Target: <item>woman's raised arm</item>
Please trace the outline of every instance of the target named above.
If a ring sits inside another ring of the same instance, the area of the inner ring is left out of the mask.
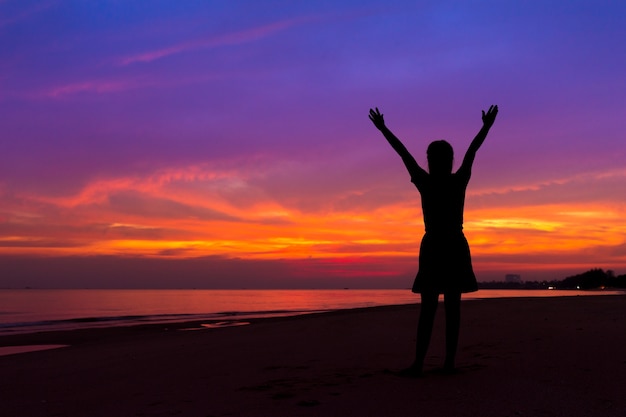
[[[386,127],[383,116],[377,107],[375,110],[370,109],[369,114],[370,119],[376,127],[384,136],[395,151],[399,154],[411,176],[412,180],[421,175],[427,175],[426,171],[418,165],[414,158],[398,138]]]
[[[466,175],[469,180],[474,159],[478,150],[481,146],[486,138],[489,131],[493,124],[498,113],[498,105],[491,105],[486,114],[483,109],[482,115],[483,126],[482,127],[471,143],[465,155],[461,166],[457,172],[462,175]]]

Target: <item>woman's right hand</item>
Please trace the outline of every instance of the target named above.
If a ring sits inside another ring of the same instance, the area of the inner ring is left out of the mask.
[[[488,127],[491,127],[495,121],[498,111],[498,106],[496,105],[491,105],[486,114],[484,110],[482,112],[482,116],[483,124]]]

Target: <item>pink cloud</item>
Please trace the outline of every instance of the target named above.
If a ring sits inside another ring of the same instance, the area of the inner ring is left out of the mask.
[[[140,80],[135,78],[115,79],[99,79],[85,80],[51,87],[32,93],[23,95],[23,97],[34,99],[42,98],[53,98],[55,99],[78,94],[109,94],[122,92],[137,89],[159,87],[173,87],[190,84],[205,82],[218,79],[231,78],[245,73],[234,73],[216,73],[202,74],[201,76],[183,77],[175,79],[160,79],[156,77],[149,77],[143,76]]]
[[[255,41],[291,27],[308,19],[299,18],[281,21],[237,32],[229,33],[208,38],[197,39],[177,44],[172,46],[135,55],[126,57],[120,60],[119,65],[127,65],[138,62],[149,62],[163,58],[172,55],[192,50],[216,48],[222,46],[240,44]]]
[[[58,87],[55,87],[43,93],[43,95],[48,97],[57,98],[64,96],[81,93],[110,93],[122,91],[137,87],[139,85],[126,81],[98,80],[93,80],[91,81],[85,81],[63,85]]]

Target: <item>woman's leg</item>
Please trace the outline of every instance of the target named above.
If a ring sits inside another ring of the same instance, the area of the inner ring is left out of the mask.
[[[448,292],[444,294],[444,301],[446,321],[446,355],[444,367],[445,370],[450,371],[454,370],[455,366],[455,359],[458,343],[460,324],[460,316],[461,292]]]
[[[434,321],[438,303],[439,294],[435,292],[421,292],[421,307],[417,330],[416,351],[416,356],[415,361],[412,367],[417,373],[421,373],[424,361],[430,341],[432,333]]]

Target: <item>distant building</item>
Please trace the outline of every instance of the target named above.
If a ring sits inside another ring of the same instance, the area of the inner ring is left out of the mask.
[[[517,274],[506,274],[505,277],[505,282],[508,283],[520,283],[522,282],[521,277],[521,275]]]

